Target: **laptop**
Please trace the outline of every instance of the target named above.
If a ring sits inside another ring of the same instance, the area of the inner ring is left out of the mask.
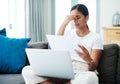
[[[70,55],[71,54],[67,51],[63,50],[59,50],[43,49],[38,49],[26,48],[25,51],[26,49],[26,53],[28,57],[30,64],[34,73],[39,76],[50,77],[57,78],[70,79],[74,79],[74,73],[73,69],[72,62]]]

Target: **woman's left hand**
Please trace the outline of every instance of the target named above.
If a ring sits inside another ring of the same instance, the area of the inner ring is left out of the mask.
[[[83,51],[75,50],[78,55],[85,61],[88,63],[93,59],[91,58],[89,53],[87,49],[83,46],[82,45],[78,45],[78,47]]]

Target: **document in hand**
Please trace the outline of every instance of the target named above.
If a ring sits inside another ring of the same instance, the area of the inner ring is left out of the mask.
[[[66,36],[52,35],[47,35],[47,39],[49,43],[50,48],[54,50],[65,50],[70,51],[71,57],[71,58],[77,60],[85,62],[76,54],[75,49],[80,50],[82,50],[77,46],[80,45],[81,41],[80,43],[79,39],[74,36]]]

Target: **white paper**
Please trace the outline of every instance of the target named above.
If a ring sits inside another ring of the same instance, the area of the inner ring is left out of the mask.
[[[84,62],[85,61],[81,59],[80,56],[77,55],[75,51],[75,49],[80,50],[82,52],[80,48],[77,46],[80,45],[81,41],[80,43],[79,39],[73,36],[65,36],[51,35],[47,35],[47,39],[51,48],[51,49],[56,50],[65,50],[70,51],[71,58],[77,60]]]

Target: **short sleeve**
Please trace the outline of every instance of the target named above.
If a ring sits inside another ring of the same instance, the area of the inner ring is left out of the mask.
[[[93,48],[91,49],[99,49],[103,50],[103,43],[101,37],[98,35],[97,34],[95,40],[93,44]]]

